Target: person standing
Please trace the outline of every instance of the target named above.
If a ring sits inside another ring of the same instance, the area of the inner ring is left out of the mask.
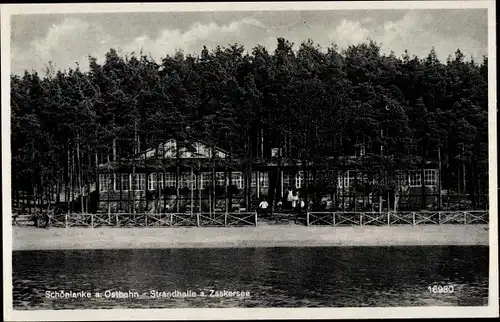
[[[297,200],[296,204],[296,208],[295,208],[297,213],[300,214],[303,208],[304,209],[305,207],[305,203],[303,199],[304,198],[299,198],[299,200]]]
[[[45,223],[44,228],[46,229],[50,228],[51,222],[51,214],[52,210],[47,210],[44,214],[43,216],[44,218]]]
[[[296,209],[297,205],[298,205],[299,197],[297,192],[293,195],[292,202],[292,209]]]
[[[264,199],[260,202],[259,207],[260,211],[263,216],[267,215],[267,209],[269,205],[267,201]]]
[[[277,203],[277,210],[280,211],[282,210],[283,204],[281,200],[280,199]]]
[[[288,188],[287,195],[286,203],[287,202],[286,207],[288,210],[291,206],[292,208],[293,200],[293,192],[291,188]]]

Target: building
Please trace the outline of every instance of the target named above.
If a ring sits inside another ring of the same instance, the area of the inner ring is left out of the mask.
[[[314,201],[313,206],[323,204],[323,208],[350,209],[381,209],[383,203],[387,207],[392,208],[395,199],[398,209],[420,208],[424,197],[426,207],[436,206],[439,192],[439,173],[436,165],[432,163],[426,164],[425,169],[417,168],[400,170],[392,176],[396,189],[391,193],[373,191],[375,178],[369,179],[367,174],[354,168],[352,160],[359,156],[346,157],[341,166],[333,170],[324,165],[308,164],[307,168],[298,160],[278,159],[279,150],[273,148],[269,158],[255,158],[249,163],[221,148],[202,141],[192,142],[187,146],[173,139],[142,152],[130,160],[118,160],[99,165],[98,186],[99,191],[98,210],[102,212],[179,212],[192,211],[199,212],[247,210],[256,206],[260,199],[276,200],[285,196],[288,190],[293,190],[310,202]]]

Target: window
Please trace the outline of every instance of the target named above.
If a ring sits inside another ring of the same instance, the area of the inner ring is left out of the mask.
[[[165,183],[166,187],[174,187],[176,186],[176,182],[175,175],[174,173],[165,173]]]
[[[186,187],[190,189],[196,189],[196,175],[194,174],[193,173],[191,177],[191,173],[182,173],[180,177],[179,187]]]
[[[211,173],[207,173],[209,172],[205,173],[202,173],[200,179],[200,189],[205,189],[203,188],[209,187],[212,185],[211,178]]]
[[[148,190],[156,190],[158,187],[160,190],[163,189],[164,183],[164,174],[162,173],[153,173],[148,176]]]
[[[109,176],[111,175],[107,174],[102,174],[101,177],[101,185],[100,190],[103,191],[107,191],[111,190],[109,188]]]
[[[134,173],[136,174],[131,174],[131,190],[136,191],[141,191],[145,190],[145,174],[143,173]]]
[[[309,172],[307,178],[308,185],[314,185],[315,179],[315,174],[313,172]]]
[[[194,174],[187,174],[187,178],[186,182],[187,182],[189,188],[196,189],[197,189],[197,176]]]
[[[107,186],[108,188],[107,181],[107,176],[104,174],[99,174],[99,191],[107,191]]]
[[[137,189],[142,191],[146,189],[146,174],[144,173],[140,173],[139,176],[139,189]]]
[[[305,179],[304,172],[302,171],[300,171],[296,174],[295,179],[295,187],[298,189],[305,185]],[[307,178],[308,185],[313,185],[314,183],[314,177],[313,173],[309,172],[308,171]]]
[[[354,171],[349,170],[345,173],[345,177],[344,184],[346,188],[351,186],[354,182],[355,180],[354,175]]]
[[[116,182],[116,175],[114,174],[110,174],[109,177],[109,187],[108,185],[109,189],[107,190],[114,190],[112,191],[116,190],[116,186],[115,188]]]
[[[243,176],[241,172],[233,172],[232,175],[232,184],[236,186],[238,189],[242,189],[243,187]]]
[[[252,172],[251,177],[251,187],[256,188],[257,186],[257,172]]]
[[[437,184],[437,173],[436,169],[425,169],[424,172],[424,181],[425,185],[429,186],[433,186]]]
[[[128,189],[129,191],[130,183],[130,175],[128,174],[122,174],[120,175],[121,177],[121,190],[127,191]]]
[[[179,182],[179,188],[188,187],[188,183],[187,182],[189,178],[188,178],[186,173],[179,173],[178,184]]]
[[[158,175],[158,185],[159,189],[164,189],[164,173],[160,173],[156,174]]]
[[[114,174],[100,174],[99,177],[99,190],[102,191],[111,191],[115,190],[114,179]]]
[[[293,177],[291,173],[287,172],[283,172],[283,186],[286,190],[286,188],[291,188],[295,185],[293,181]]]
[[[269,177],[267,172],[260,172],[259,185],[260,188],[268,188],[269,184]]]
[[[355,155],[356,157],[360,157],[366,155],[366,146],[363,142],[362,144],[358,144],[355,148]]]
[[[410,171],[409,180],[410,186],[412,186],[417,187],[422,185],[421,176],[420,170],[412,170]]]
[[[343,175],[339,175],[338,182],[338,187],[342,187],[347,188],[354,184],[355,178],[354,173],[355,175],[355,171],[351,170],[350,170],[343,172]],[[360,178],[359,176],[358,174],[358,178]]]
[[[359,184],[366,183],[368,182],[368,175],[365,173],[361,172],[357,172],[357,180]]]
[[[396,186],[399,187],[407,186],[408,184],[408,176],[406,172],[397,170],[394,175],[395,176]]]
[[[302,171],[300,171],[296,174],[295,179],[295,187],[298,189],[302,187],[304,179],[304,175]]]
[[[156,174],[157,173],[151,173],[148,177],[148,190],[156,190],[157,181]]]
[[[217,172],[216,175],[216,185],[219,186],[226,186],[226,182],[224,172]]]

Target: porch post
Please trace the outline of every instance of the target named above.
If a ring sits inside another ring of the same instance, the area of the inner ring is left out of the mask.
[[[284,180],[283,170],[280,170],[280,176],[281,188],[280,193],[281,199],[283,198],[284,186],[283,178]]]
[[[257,194],[257,198],[260,198],[260,171],[256,171],[255,174],[256,172],[256,180]]]

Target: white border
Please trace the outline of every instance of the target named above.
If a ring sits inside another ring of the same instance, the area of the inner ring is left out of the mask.
[[[498,316],[498,233],[497,166],[496,79],[496,18],[494,1],[422,1],[360,2],[330,2],[218,3],[175,3],[165,4],[153,3],[75,4],[17,5],[1,5],[1,33],[2,127],[2,174],[3,206],[4,319],[11,321],[57,320],[66,321],[81,320],[84,316],[88,321],[103,320],[138,319],[160,320],[217,319],[302,319],[321,318],[325,319],[352,318],[459,317],[491,317]],[[465,9],[468,8],[488,8],[488,16],[489,112],[488,116],[489,132],[489,196],[490,202],[489,247],[490,251],[489,298],[489,307],[437,307],[351,308],[280,308],[238,309],[234,308],[222,309],[124,309],[102,310],[67,310],[13,311],[12,306],[12,228],[10,220],[11,204],[10,175],[10,14],[46,14],[81,13],[126,12],[203,11],[247,11],[270,10],[333,10],[386,9]]]

